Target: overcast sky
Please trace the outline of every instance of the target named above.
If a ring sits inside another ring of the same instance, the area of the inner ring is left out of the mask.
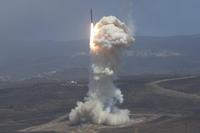
[[[129,0],[0,0],[0,40],[56,40],[63,41],[83,39],[87,39],[89,35],[90,18],[89,13],[91,7],[93,8],[95,20],[99,19],[105,15],[116,15],[121,19],[125,21],[130,11],[129,8],[130,7]],[[136,35],[163,36],[175,35],[190,34],[199,34],[200,32],[199,23],[200,25],[200,0],[133,0],[133,13],[132,17],[136,30]]]

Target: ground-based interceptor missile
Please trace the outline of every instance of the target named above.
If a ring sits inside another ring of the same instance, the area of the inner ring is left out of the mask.
[[[90,11],[91,19],[91,23],[93,23],[93,12],[92,7]]]

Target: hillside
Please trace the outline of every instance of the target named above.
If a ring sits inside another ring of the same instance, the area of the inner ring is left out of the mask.
[[[18,79],[30,77],[35,76],[47,76],[56,74],[69,73],[73,76],[73,71],[82,71],[83,75],[88,73],[87,72],[89,64],[89,54],[88,41],[86,40],[71,41],[67,42],[47,41],[10,41],[0,40],[0,80],[14,79]],[[135,45],[124,53],[123,61],[121,69],[121,73],[126,74],[136,75],[145,74],[200,74],[200,63],[199,59],[200,55],[199,51],[200,47],[200,35],[192,35],[190,36],[184,36],[162,37],[136,37],[136,41]]]

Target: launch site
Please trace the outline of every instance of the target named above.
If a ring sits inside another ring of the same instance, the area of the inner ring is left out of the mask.
[[[89,0],[71,0],[67,1],[63,0],[21,0],[17,1],[12,0],[8,1],[0,1],[0,122],[0,133],[200,133],[200,127],[200,31],[199,27],[200,19],[198,16],[200,9],[200,1],[196,0],[175,0],[171,1],[153,0],[146,1],[140,0],[103,0],[99,1]]]

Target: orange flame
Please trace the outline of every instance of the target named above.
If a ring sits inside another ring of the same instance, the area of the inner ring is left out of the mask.
[[[91,23],[91,27],[90,36],[90,50],[95,52],[97,48],[94,43],[94,39],[95,33],[94,25],[95,24]]]

